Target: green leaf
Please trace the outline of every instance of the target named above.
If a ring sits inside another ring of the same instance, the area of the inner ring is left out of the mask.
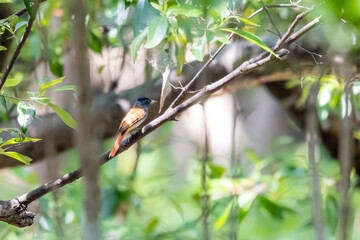
[[[145,45],[145,48],[150,49],[156,47],[162,41],[166,34],[168,26],[168,23],[166,19],[162,17],[155,17],[151,22],[149,26],[148,35],[147,41]]]
[[[285,212],[290,213],[297,213],[293,209],[283,206],[279,204],[268,199],[268,198],[264,196],[260,196],[258,197],[260,206],[261,206],[269,213],[275,218],[280,220],[284,218],[284,214]]]
[[[238,29],[230,28],[223,28],[220,30],[229,31],[227,32],[232,32],[244,38],[249,41],[253,42],[254,43],[260,47],[267,51],[273,55],[278,58],[278,56],[263,42],[260,38],[253,34],[248,32],[243,31]]]
[[[159,219],[155,217],[148,223],[148,225],[146,227],[146,233],[148,233],[148,234],[154,231],[155,227],[158,225],[159,221]]]
[[[180,75],[182,71],[183,66],[185,62],[185,56],[187,40],[184,32],[180,29],[179,30],[179,34],[176,35],[176,40],[175,38],[176,44],[176,49],[175,53],[177,62],[177,75]]]
[[[209,42],[214,42],[218,41],[224,44],[230,44],[230,42],[228,38],[227,34],[226,34],[218,29],[214,29],[216,30],[206,31],[207,38]]]
[[[101,53],[102,51],[102,41],[100,37],[94,31],[90,31],[87,37],[87,42],[90,49],[97,53]]]
[[[36,110],[34,106],[30,103],[27,103],[23,101],[19,101],[17,105],[18,118],[17,119],[19,124],[20,124],[22,132],[25,133],[26,133],[28,127],[34,119],[36,114]]]
[[[56,105],[52,103],[48,103],[48,106],[51,107],[54,112],[62,119],[65,124],[74,129],[77,130],[77,126],[76,122],[69,113],[68,113],[63,109]]]
[[[137,58],[138,51],[140,47],[143,40],[147,34],[148,32],[148,28],[145,29],[145,30],[141,32],[138,36],[136,36],[132,42],[131,47],[133,62],[135,62]]]
[[[220,166],[210,163],[208,163],[208,165],[211,171],[211,173],[215,178],[219,178],[225,173],[226,169],[224,167]]]
[[[254,23],[251,21],[245,18],[239,16],[235,16],[234,15],[227,17],[224,21],[224,23],[228,21],[228,20],[232,18],[237,19],[240,21],[241,21],[249,25],[256,26],[258,27],[259,25],[255,23]]]
[[[41,104],[46,105],[50,102],[50,98],[49,97],[42,96],[38,97],[31,97],[29,98]]]
[[[24,0],[24,2],[26,9],[30,16],[33,21],[35,19],[37,10],[38,10],[39,2],[38,0]]]
[[[150,2],[151,6],[152,6],[159,11],[162,12],[164,11],[161,6],[153,2]]]
[[[31,158],[22,154],[15,152],[4,152],[0,153],[1,154],[15,159],[27,165],[29,165],[32,160]]]
[[[49,82],[46,82],[40,85],[39,91],[39,95],[43,95],[43,94],[46,90],[46,89],[55,85],[62,82],[64,80],[65,76],[62,77],[58,79],[54,80],[53,80]]]
[[[230,213],[233,206],[233,201],[231,201],[227,206],[221,216],[219,217],[214,226],[214,229],[217,230],[219,229],[224,225],[228,218]]]
[[[0,101],[2,105],[4,108],[5,109],[7,109],[7,105],[6,100],[4,96],[0,96]]]
[[[0,3],[12,3],[14,1],[12,0],[0,0]]]
[[[262,206],[267,212],[271,214],[271,216],[275,218],[280,220],[283,219],[283,213],[281,207],[277,204],[271,201],[267,198],[263,196],[260,196],[258,197],[260,206]]]
[[[354,138],[358,140],[360,140],[360,133],[358,131],[354,131],[353,134]]]
[[[255,153],[253,149],[252,148],[248,148],[244,151],[245,153],[247,158],[255,164],[260,162],[261,160]]]
[[[328,194],[330,195],[327,195],[325,203],[326,217],[327,224],[332,234],[335,234],[338,223],[338,219],[339,207],[336,198],[332,195]]]
[[[1,144],[0,147],[8,145],[20,143],[27,142],[35,142],[43,140],[41,139],[30,138],[24,137],[26,138],[22,139],[19,137],[18,138],[14,138],[7,141]]]
[[[25,136],[24,135],[19,129],[15,128],[0,128],[0,133],[4,131],[9,132],[11,136],[13,136],[15,138],[20,138],[21,140],[25,139]]]
[[[8,49],[7,48],[3,46],[0,46],[0,51],[4,51]]]
[[[206,35],[205,35],[200,38],[192,45],[191,50],[192,53],[198,61],[203,61],[204,56],[205,48],[207,41]]]
[[[19,84],[23,79],[22,77],[16,77],[12,78],[7,78],[4,85],[6,87],[13,87]]]
[[[15,25],[19,22],[19,17],[15,15],[10,15],[12,16],[8,17],[8,20],[10,24],[10,28],[13,29],[14,29]]]
[[[98,69],[98,73],[101,74],[103,71],[105,67],[105,65],[101,65]]]
[[[19,101],[21,101],[21,99],[16,97],[10,96],[4,93],[2,94],[0,94],[0,96],[2,96],[6,98],[12,102],[16,104],[18,104]]]
[[[22,21],[18,23],[15,25],[14,33],[15,32],[24,26],[26,26],[28,22],[26,21]]]
[[[187,4],[180,4],[178,5],[174,5],[172,6],[166,11],[167,15],[175,14],[180,15],[182,15],[188,17],[199,17],[204,14],[202,8]]]
[[[76,86],[74,85],[65,85],[67,86],[62,86],[53,90],[53,92],[68,90],[70,90],[76,92]]]
[[[54,53],[52,53],[50,54],[49,63],[49,67],[51,71],[55,76],[59,76],[59,77],[63,75],[63,65],[62,61],[61,56],[58,55]]]

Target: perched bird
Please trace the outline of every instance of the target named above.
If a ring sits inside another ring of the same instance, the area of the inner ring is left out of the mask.
[[[134,105],[125,116],[121,122],[118,132],[118,136],[111,151],[110,150],[109,158],[110,158],[114,157],[118,150],[125,135],[137,127],[147,118],[150,105],[153,103],[158,102],[145,97],[141,97],[143,98],[138,98]]]

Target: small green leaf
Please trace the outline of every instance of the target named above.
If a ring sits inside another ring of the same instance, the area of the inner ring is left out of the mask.
[[[354,138],[358,140],[360,140],[360,133],[358,131],[354,131],[353,134]]]
[[[245,18],[239,16],[235,16],[233,15],[228,17],[227,17],[224,22],[224,23],[228,21],[229,19],[233,18],[238,19],[238,20],[243,22],[249,25],[255,26],[259,26],[258,24],[254,23],[251,21]]]
[[[14,1],[12,0],[0,0],[0,3],[12,3]]]
[[[180,15],[182,15],[188,17],[199,17],[204,14],[202,8],[198,7],[188,4],[180,4],[178,5],[174,5],[172,6],[166,11],[167,15],[175,14]]]
[[[220,166],[210,163],[208,163],[208,165],[211,171],[211,173],[215,178],[219,178],[225,173],[226,169],[224,167]]]
[[[200,38],[192,45],[191,50],[192,54],[195,56],[198,61],[203,61],[204,56],[205,48],[207,41],[206,35],[205,35]]]
[[[27,165],[29,165],[32,160],[31,158],[22,154],[15,152],[4,152],[0,153],[1,154],[15,159]]]
[[[8,19],[8,20],[10,24],[10,28],[13,29],[14,29],[15,25],[19,22],[19,17],[15,15],[11,15]]]
[[[281,207],[277,204],[271,201],[267,198],[263,196],[260,196],[258,197],[260,206],[262,206],[267,212],[271,214],[271,216],[275,218],[280,220],[283,219],[283,213]]]
[[[38,97],[31,97],[29,98],[41,104],[46,105],[50,102],[50,98],[49,97],[42,96]]]
[[[4,108],[4,109],[8,109],[7,108],[6,100],[4,96],[0,96],[0,101],[2,105]]]
[[[21,82],[22,82],[23,78],[18,75],[16,78],[16,76],[12,78],[7,78],[4,85],[6,87],[13,87],[17,85]]]
[[[214,226],[214,229],[217,230],[219,229],[224,225],[228,218],[230,213],[233,206],[233,201],[231,201],[227,206],[221,216],[219,217]]]
[[[0,46],[0,51],[4,51],[8,49],[7,48],[3,46]]]
[[[166,34],[168,26],[168,23],[166,19],[162,17],[158,16],[160,17],[154,17],[149,26],[148,35],[147,41],[145,45],[145,48],[150,49],[156,47],[162,41]]]
[[[74,91],[75,93],[76,89],[76,86],[74,85],[65,85],[67,86],[62,86],[53,90],[53,92],[68,90]]]
[[[176,40],[175,38],[176,44],[176,49],[175,53],[177,62],[177,75],[179,75],[182,73],[182,69],[185,62],[185,56],[187,40],[184,32],[180,29],[179,30],[179,34],[176,35]]]
[[[156,9],[161,12],[163,12],[163,10],[161,6],[153,2],[150,2],[151,5]]]
[[[90,49],[97,53],[101,53],[102,51],[102,41],[101,37],[97,35],[94,31],[90,31],[87,37],[87,42]]]
[[[26,7],[26,9],[30,16],[33,21],[35,19],[37,10],[38,10],[39,2],[38,0],[24,0],[24,3]]]
[[[9,132],[12,137],[16,138],[20,138],[20,140],[26,139],[25,138],[24,134],[18,129],[16,128],[0,128],[0,133],[4,131]]]
[[[146,228],[146,233],[148,233],[148,234],[154,231],[155,227],[157,226],[159,222],[158,217],[157,219],[156,217],[152,219],[148,224]]]
[[[255,164],[260,162],[262,160],[255,154],[254,149],[250,148],[246,148],[244,152],[245,152],[247,158]]]
[[[224,44],[230,44],[230,42],[228,38],[227,34],[226,34],[218,29],[217,29],[210,31],[206,31],[207,38],[209,42],[214,42],[218,41]]]
[[[101,74],[103,71],[105,67],[105,65],[101,65],[98,69],[98,73]]]
[[[26,138],[22,139],[19,137],[18,138],[14,138],[7,141],[1,144],[0,147],[8,145],[20,143],[27,142],[35,142],[43,140],[41,139],[30,138],[24,137]]]
[[[55,85],[62,82],[64,80],[65,76],[62,77],[58,79],[54,80],[53,80],[49,82],[46,82],[40,85],[39,91],[39,95],[43,95],[43,94],[46,90],[46,89]]]
[[[329,227],[332,234],[335,234],[337,227],[338,223],[338,219],[339,207],[336,198],[332,195],[328,194],[330,195],[327,195],[325,203],[326,219],[328,227]]]
[[[48,103],[48,106],[51,107],[54,112],[62,119],[65,124],[74,129],[77,130],[77,126],[76,122],[69,113],[68,113],[63,109],[56,105],[52,103]]]
[[[51,71],[54,75],[59,77],[63,75],[63,65],[62,61],[61,56],[57,55],[54,53],[50,54],[51,57],[49,59],[49,67]]]
[[[267,51],[273,55],[278,58],[278,56],[263,42],[260,38],[253,34],[248,32],[237,29],[229,28],[223,28],[220,30],[229,31],[227,32],[232,32],[244,38],[249,41],[253,42],[254,43],[260,47]]]
[[[2,94],[0,94],[0,96],[2,96],[6,98],[10,101],[15,104],[18,104],[19,101],[21,101],[21,99],[16,97],[10,96],[4,93]]]
[[[132,42],[131,47],[133,62],[135,62],[137,58],[138,51],[140,47],[143,40],[147,34],[148,32],[148,28],[145,29],[145,30],[141,32],[138,36],[136,36]]]
[[[18,118],[17,119],[19,124],[20,124],[22,132],[26,134],[27,128],[31,123],[34,120],[36,113],[35,107],[30,103],[27,103],[23,101],[19,101],[17,105]]]
[[[24,26],[26,26],[28,22],[26,21],[22,21],[18,23],[15,25],[14,33],[15,32]]]

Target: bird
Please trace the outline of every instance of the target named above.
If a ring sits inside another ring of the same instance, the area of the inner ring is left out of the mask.
[[[150,105],[157,102],[146,97],[142,97],[137,99],[133,107],[130,109],[122,120],[119,127],[118,132],[118,136],[108,156],[110,158],[114,157],[118,150],[125,135],[129,133],[132,130],[136,128],[147,118],[149,110]]]

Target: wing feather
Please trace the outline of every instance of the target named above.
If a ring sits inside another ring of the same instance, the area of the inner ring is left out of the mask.
[[[145,110],[141,108],[137,107],[133,107],[125,116],[122,121],[119,128],[119,132],[121,133],[129,129],[130,130],[131,130],[133,126],[145,119],[147,116],[147,114]]]

